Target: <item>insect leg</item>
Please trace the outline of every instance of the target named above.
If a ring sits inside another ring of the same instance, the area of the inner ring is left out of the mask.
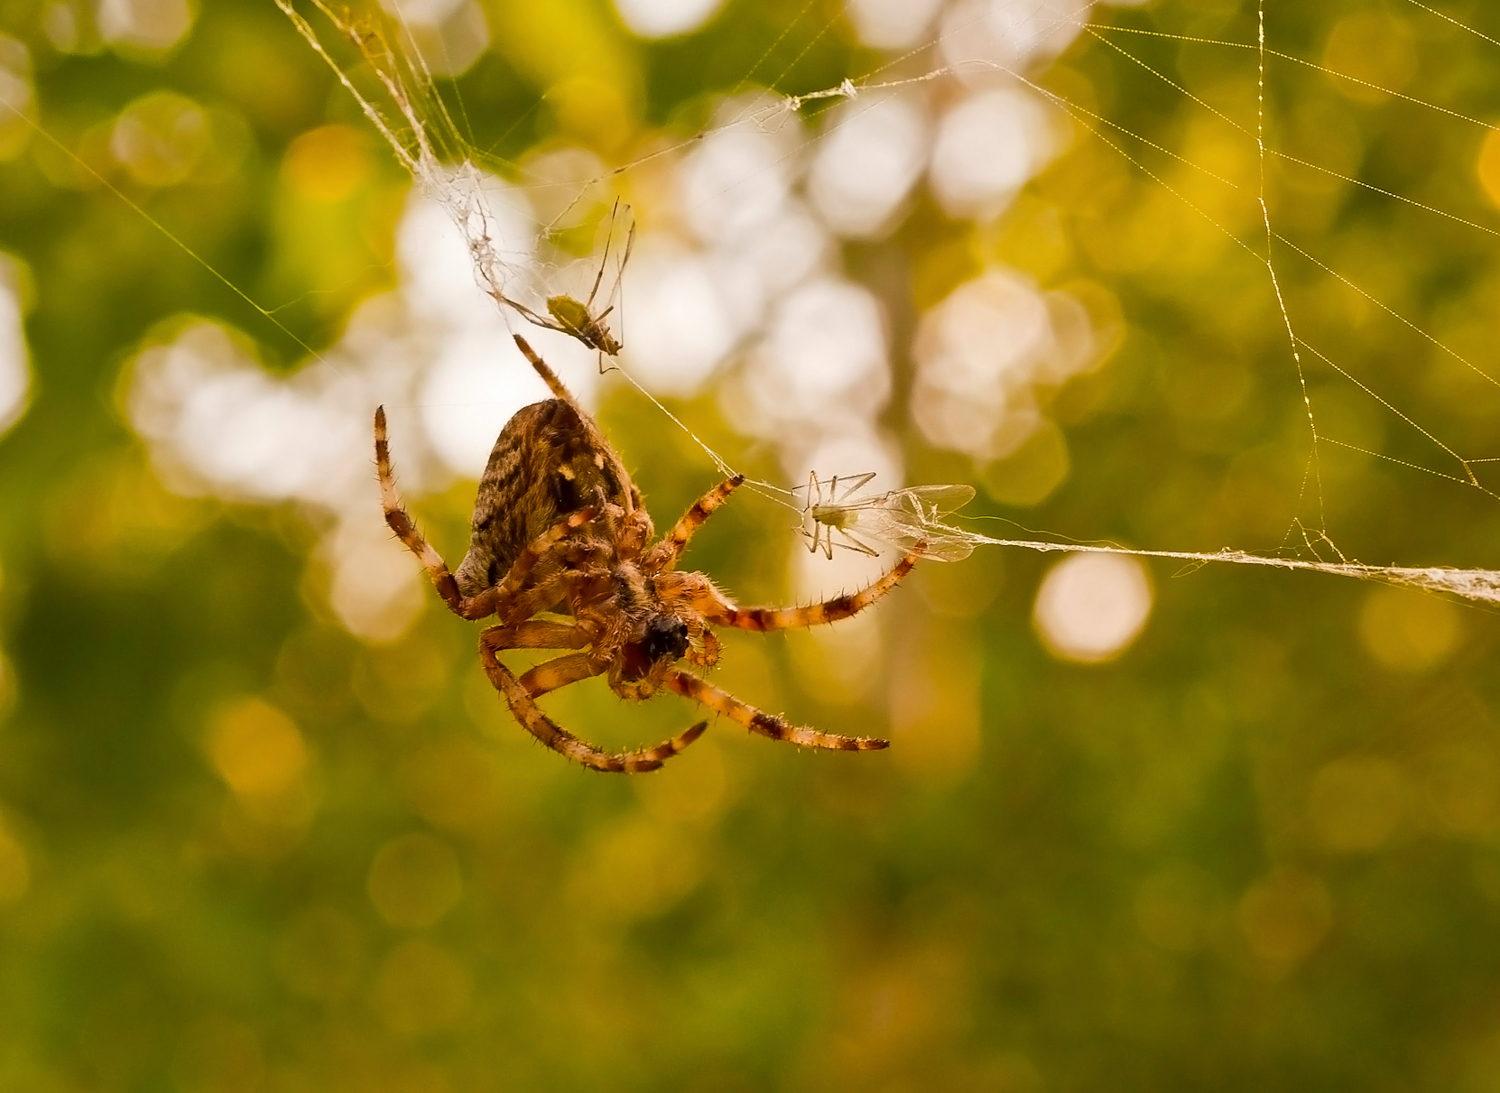
[[[595,676],[609,667],[608,662],[597,664],[592,654],[580,652],[565,655],[540,663],[524,673],[519,680],[520,685],[530,697],[535,698],[568,685]]]
[[[752,732],[777,740],[781,740],[804,746],[841,750],[880,750],[888,747],[890,742],[878,738],[846,736],[788,724],[783,718],[767,714],[744,702],[728,692],[685,670],[677,670],[667,678],[666,685],[685,697],[690,698],[737,722]]]

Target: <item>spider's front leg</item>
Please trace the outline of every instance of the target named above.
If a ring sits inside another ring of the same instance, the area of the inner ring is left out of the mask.
[[[820,603],[786,607],[740,607],[731,602],[705,578],[696,574],[681,574],[682,593],[707,620],[716,624],[763,632],[833,623],[852,616],[877,601],[911,572],[925,550],[925,541],[919,543],[887,573],[858,591],[838,596]]]
[[[517,597],[522,596],[561,568],[558,556],[568,547],[563,541],[594,517],[593,508],[584,508],[570,514],[526,545],[499,584],[471,596],[464,595],[442,557],[426,541],[401,503],[395,488],[393,466],[390,458],[386,420],[382,406],[378,407],[374,418],[375,452],[385,520],[401,542],[419,558],[443,601],[456,614],[466,619],[480,619],[507,609]],[[554,561],[550,568],[540,564],[545,560]]]
[[[375,455],[385,521],[403,544],[419,558],[442,599],[453,612],[468,620],[482,618],[494,612],[495,590],[490,589],[471,597],[464,597],[442,557],[426,541],[401,503],[395,487],[394,472],[389,453],[386,418],[382,406],[377,408],[374,418]]]
[[[666,683],[669,688],[710,708],[742,725],[751,731],[772,739],[786,741],[803,746],[841,750],[880,750],[889,747],[889,741],[877,738],[846,736],[788,724],[783,718],[767,714],[737,698],[728,692],[687,671],[679,669],[668,676]]]
[[[654,747],[617,754],[607,753],[562,729],[536,705],[533,697],[597,674],[609,665],[596,663],[592,654],[574,653],[535,666],[519,680],[495,655],[500,648],[542,647],[542,641],[558,640],[561,647],[574,647],[589,640],[582,627],[539,621],[518,626],[489,628],[481,635],[480,650],[482,665],[491,683],[505,698],[516,719],[542,743],[590,769],[611,772],[638,773],[654,770],[696,740],[707,729],[707,721],[699,722],[680,735]]]
[[[736,474],[718,485],[697,500],[662,539],[647,551],[642,560],[642,566],[648,572],[670,570],[675,564],[694,534],[745,480],[744,474]]]

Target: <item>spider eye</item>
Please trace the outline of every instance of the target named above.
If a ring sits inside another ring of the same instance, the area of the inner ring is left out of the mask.
[[[671,615],[658,615],[648,622],[643,643],[648,659],[653,662],[664,656],[669,656],[674,660],[683,656],[689,647],[687,626],[679,619]]]

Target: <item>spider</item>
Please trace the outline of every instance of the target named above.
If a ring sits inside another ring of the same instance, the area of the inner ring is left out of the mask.
[[[567,732],[537,707],[537,697],[601,673],[620,698],[643,701],[664,687],[724,715],[754,733],[804,746],[859,751],[887,748],[887,740],[833,734],[794,725],[749,705],[677,663],[710,669],[720,657],[713,625],[766,632],[829,623],[852,616],[880,598],[910,572],[924,550],[920,541],[886,574],[857,592],[814,604],[785,608],[736,606],[706,575],[674,568],[693,535],[745,479],[735,474],[701,496],[663,537],[652,542],[653,527],[639,491],[598,426],[522,337],[514,340],[555,397],[518,410],[499,435],[478,489],[468,553],[454,572],[423,538],[396,494],[383,407],[374,413],[375,451],[385,519],[398,538],[421,560],[446,606],[465,619],[499,618],[479,636],[482,668],[521,725],[547,746],[596,771],[632,772],[652,771],[697,739],[707,727],[707,720],[656,746],[613,755]],[[497,657],[507,649],[570,650],[517,676]]]

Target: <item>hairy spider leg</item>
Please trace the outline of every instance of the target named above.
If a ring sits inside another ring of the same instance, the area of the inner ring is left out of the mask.
[[[516,334],[512,336],[523,354],[548,386],[555,397],[564,401],[582,412],[581,408],[572,394],[547,364],[520,335]]]
[[[544,556],[557,549],[562,540],[594,517],[592,509],[583,509],[571,514],[537,537],[523,549],[500,584],[470,597],[464,597],[443,558],[424,538],[402,504],[396,491],[393,466],[390,456],[386,420],[383,407],[377,407],[374,418],[375,450],[378,476],[386,522],[404,545],[419,558],[444,602],[456,615],[471,620],[487,617],[523,591],[534,578],[532,571]]]
[[[552,721],[536,704],[516,676],[498,660],[493,649],[482,640],[480,644],[481,663],[493,686],[502,693],[518,722],[546,746],[593,770],[613,772],[638,773],[655,770],[698,738],[707,729],[707,721],[699,722],[680,735],[651,748],[616,754],[605,752],[572,735]],[[557,658],[566,661],[572,657]]]
[[[696,500],[674,526],[658,543],[654,545],[643,559],[643,566],[650,572],[657,572],[673,568],[694,534],[745,480],[744,474],[736,474],[722,482]]]
[[[568,581],[583,576],[576,564],[578,559],[600,551],[599,545],[589,540],[577,541],[569,537],[593,518],[593,510],[586,508],[572,513],[527,544],[512,564],[505,577],[494,588],[496,613],[508,621],[519,622],[546,608],[559,598]]]
[[[517,623],[487,628],[481,635],[481,640],[497,651],[509,649],[577,649],[588,645],[592,639],[591,634],[581,625],[534,619]]]
[[[497,677],[488,668],[489,660],[499,664],[496,654],[502,650],[518,648],[581,648],[594,639],[588,626],[543,620],[528,620],[507,625],[487,628],[480,636],[481,658],[493,683]],[[536,665],[519,677],[518,684],[529,700],[607,671],[610,665],[609,659],[599,660],[594,652],[578,652],[557,657]],[[701,722],[678,737],[654,748],[613,756],[575,738],[576,745],[592,752],[595,760],[583,762],[595,769],[631,772],[650,770],[656,767],[638,765],[642,758],[663,760],[691,742],[707,728],[707,722]],[[562,737],[540,735],[512,704],[512,710],[522,724],[550,746],[576,760],[578,755],[554,743]],[[567,737],[572,736],[541,714],[552,728]],[[627,766],[607,765],[616,760],[633,763]]]
[[[393,466],[390,458],[386,418],[382,405],[376,409],[374,419],[375,456],[385,520],[400,541],[419,558],[444,602],[453,612],[466,619],[480,619],[494,612],[495,589],[488,589],[473,597],[464,597],[443,559],[421,534],[414,521],[404,508],[396,491]]]
[[[519,677],[520,685],[532,699],[597,675],[609,667],[609,662],[599,663],[592,652],[578,652],[557,657],[534,666]]]
[[[767,714],[744,702],[726,691],[687,671],[679,669],[667,677],[666,685],[681,695],[694,700],[737,722],[751,731],[770,738],[810,747],[838,750],[880,750],[889,747],[889,741],[880,738],[846,736],[788,724],[783,718]]]
[[[695,605],[710,622],[759,632],[808,627],[836,622],[854,615],[882,597],[912,570],[922,555],[925,545],[923,541],[885,574],[874,582],[853,593],[847,593],[819,603],[785,607],[739,607],[731,603],[709,585],[694,596]]]

